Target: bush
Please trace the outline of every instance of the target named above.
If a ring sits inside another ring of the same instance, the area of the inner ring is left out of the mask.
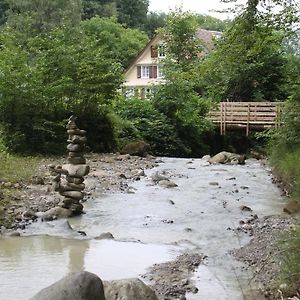
[[[182,144],[181,140],[178,138],[176,128],[170,122],[166,116],[155,109],[152,101],[133,98],[129,99],[120,98],[114,102],[114,108],[115,116],[114,114],[115,131],[117,138],[118,147],[121,148],[130,141],[143,140],[151,145],[152,152],[157,155],[164,156],[181,156],[185,154],[186,150]]]

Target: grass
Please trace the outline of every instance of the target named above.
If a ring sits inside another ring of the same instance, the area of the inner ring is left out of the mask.
[[[286,184],[290,191],[293,197],[298,198],[300,197],[300,146],[299,148],[294,150],[284,149],[278,150],[273,153],[271,157],[271,162],[275,171],[276,175],[278,175],[281,180]]]
[[[12,155],[2,151],[0,154],[0,226],[4,225],[5,227],[9,228],[13,222],[13,216],[6,212],[8,208],[15,193],[13,185],[16,183],[24,183],[29,182],[32,176],[36,174],[41,158],[37,157],[27,157]]]
[[[281,292],[285,297],[294,296],[298,296],[300,292],[300,230],[298,226],[295,229],[283,234],[282,239],[279,245],[280,251],[282,253],[281,258],[280,273],[277,279],[278,283],[277,289],[280,284],[287,285]],[[271,156],[271,163],[275,172],[275,175],[279,177],[290,192],[292,198],[300,202],[300,146],[289,149],[280,146],[275,148]]]
[[[8,154],[3,152],[4,153],[0,153],[0,181],[15,183],[18,182],[28,182],[33,175],[37,172],[38,166],[41,159],[37,157],[25,157]]]
[[[280,283],[286,285],[286,286],[283,292],[286,297],[292,296],[299,295],[300,291],[300,250],[299,252],[300,246],[300,229],[298,228],[292,231],[291,231],[286,235],[284,237],[280,244],[281,252],[282,252],[281,271],[279,278]]]

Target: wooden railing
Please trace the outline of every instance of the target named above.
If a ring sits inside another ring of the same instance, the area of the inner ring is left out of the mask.
[[[245,128],[248,136],[250,129],[258,129],[274,127],[279,127],[281,123],[282,102],[221,102],[217,108],[209,112],[209,118],[216,124],[220,126],[220,134],[225,136],[227,128]]]

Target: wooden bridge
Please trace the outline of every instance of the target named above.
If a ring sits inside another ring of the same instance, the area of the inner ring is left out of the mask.
[[[247,137],[249,135],[250,129],[260,130],[265,128],[278,127],[281,125],[281,115],[283,106],[283,102],[221,102],[217,108],[209,112],[208,116],[214,123],[220,127],[220,134],[225,135],[227,129],[234,128],[245,128]]]

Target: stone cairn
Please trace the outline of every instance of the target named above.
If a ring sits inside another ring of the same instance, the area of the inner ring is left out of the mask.
[[[82,214],[83,206],[80,202],[84,197],[84,190],[85,186],[84,181],[84,176],[88,174],[90,169],[88,165],[86,165],[86,160],[84,157],[85,144],[87,140],[85,130],[80,130],[75,123],[76,118],[71,115],[66,126],[68,135],[68,141],[67,150],[69,151],[68,156],[68,164],[61,165],[49,165],[50,170],[53,177],[54,190],[64,197],[58,206],[71,211],[72,215]]]

